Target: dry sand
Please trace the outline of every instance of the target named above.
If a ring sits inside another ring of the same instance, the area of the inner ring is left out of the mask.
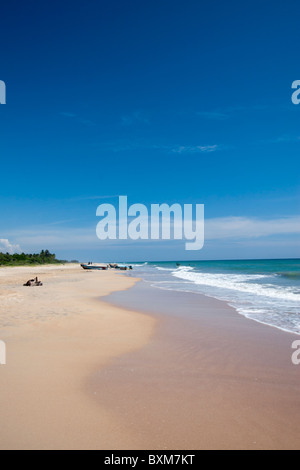
[[[119,355],[139,348],[148,342],[156,322],[148,316],[123,310],[100,301],[99,297],[116,290],[128,289],[135,283],[134,279],[111,272],[85,272],[79,266],[19,268],[4,268],[0,270],[0,339],[7,343],[7,364],[0,367],[0,449],[99,449],[108,448],[112,440],[126,447],[132,442],[130,434],[119,433],[118,422],[102,407],[93,401],[84,390],[84,379],[95,370]],[[22,283],[38,275],[44,283],[44,287],[23,287]]]

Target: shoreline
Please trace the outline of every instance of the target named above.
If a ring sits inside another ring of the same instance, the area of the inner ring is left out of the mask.
[[[259,320],[239,311],[238,308],[229,301],[221,299],[216,296],[210,295],[206,293],[200,292],[171,289],[158,288],[157,286],[153,286],[151,285],[150,289],[158,289],[165,292],[185,293],[189,295],[195,296],[199,296],[199,298],[204,297],[208,299],[212,299],[213,302],[219,302],[225,304],[228,308],[232,310],[238,315],[251,322],[254,322],[266,327],[292,335],[300,336],[300,333],[283,328],[276,325]],[[152,309],[148,309],[139,305],[136,307],[136,311],[141,311],[146,314],[151,315],[159,315],[159,312],[156,312]],[[106,299],[108,303],[113,299],[112,303],[121,306],[118,301],[117,296],[114,296],[115,293],[114,293],[108,295]],[[139,282],[143,282],[143,279],[138,279]],[[114,297],[117,299],[115,301]]]
[[[160,288],[182,291],[197,292],[226,302],[247,318],[252,319],[262,324],[270,325],[284,331],[300,334],[299,313],[299,300],[300,260],[268,260],[246,261],[217,261],[213,262],[201,261],[182,264],[178,263],[158,263],[141,266],[137,270],[146,281],[153,281],[153,285]]]

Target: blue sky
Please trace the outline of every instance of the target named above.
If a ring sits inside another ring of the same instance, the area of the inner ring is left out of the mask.
[[[48,249],[67,259],[94,260],[146,260],[287,257],[300,257],[299,189],[300,107],[292,104],[292,82],[300,79],[298,55],[300,6],[298,1],[198,1],[189,0],[115,1],[29,1],[21,3],[13,0],[1,6],[1,56],[0,77],[7,85],[7,104],[0,107],[1,198],[0,249],[32,251]],[[129,203],[205,203],[207,230],[205,248],[198,252],[185,252],[183,242],[100,242],[96,237],[96,207],[103,202],[117,203],[117,195],[127,195]]]

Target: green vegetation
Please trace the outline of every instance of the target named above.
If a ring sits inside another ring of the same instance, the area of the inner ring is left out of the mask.
[[[57,260],[55,254],[51,254],[48,250],[42,250],[40,254],[24,254],[26,253],[18,254],[0,253],[0,266],[17,266],[32,265],[55,264],[61,264],[67,262],[62,260]]]

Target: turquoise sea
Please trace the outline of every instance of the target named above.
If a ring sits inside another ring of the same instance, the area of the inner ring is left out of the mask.
[[[239,313],[251,319],[283,330],[300,334],[300,259],[277,260],[199,261],[186,261],[138,263],[134,264],[134,269],[139,276],[156,288],[199,293],[225,301],[235,308]]]

